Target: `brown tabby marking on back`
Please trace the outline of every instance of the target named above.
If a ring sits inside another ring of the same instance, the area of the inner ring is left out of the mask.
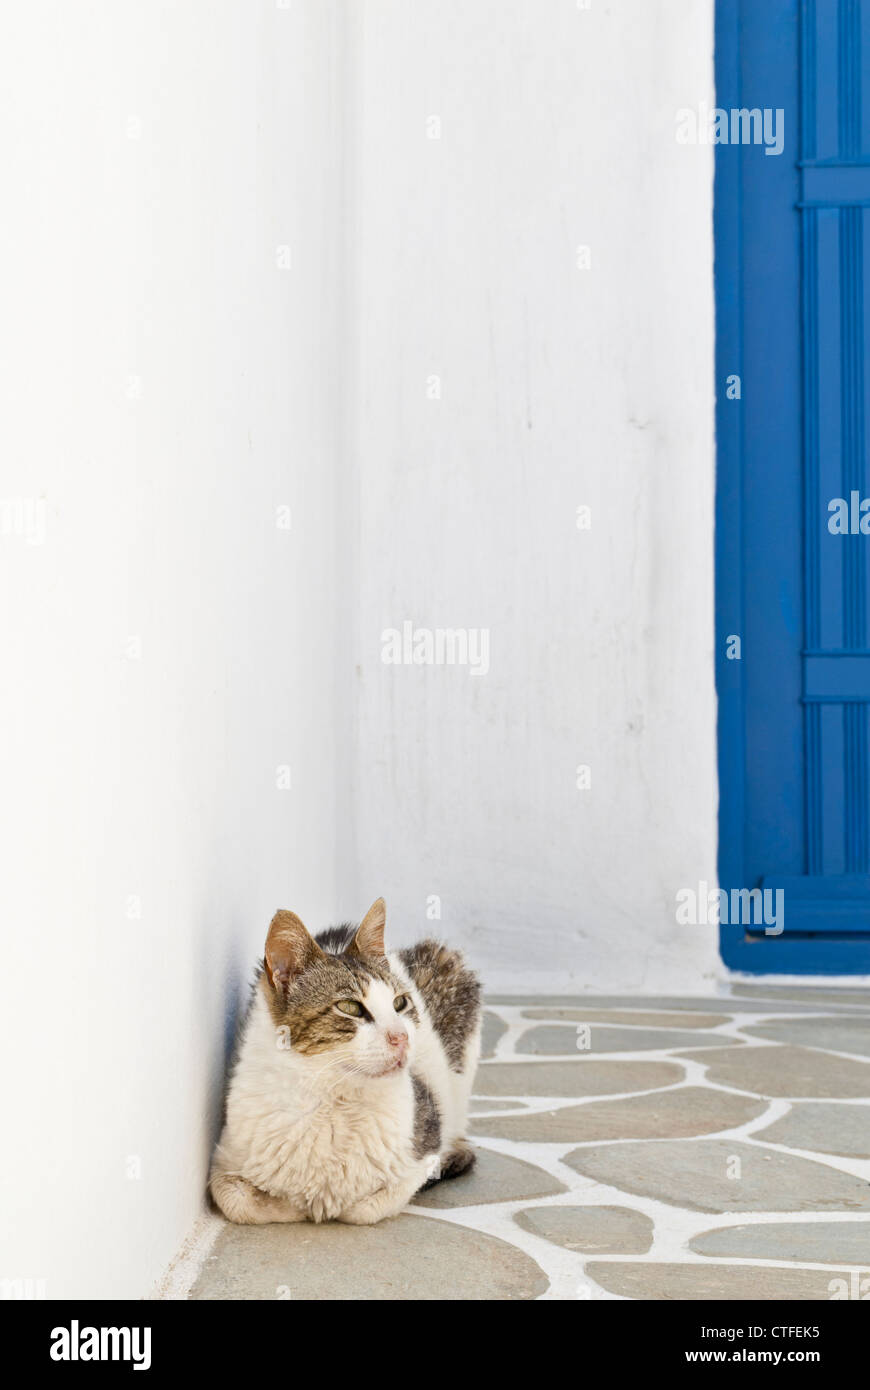
[[[412,1074],[412,1084],[414,1096],[414,1126],[413,1137],[415,1157],[421,1158],[431,1153],[437,1153],[440,1147],[441,1137],[441,1121],[439,1111],[434,1096],[425,1081],[418,1076]]]
[[[480,1013],[481,991],[478,979],[466,965],[460,952],[449,949],[434,940],[425,940],[399,952],[399,957],[420,993],[445,1050],[450,1067],[457,1072],[462,1071],[466,1043],[477,1025]]]

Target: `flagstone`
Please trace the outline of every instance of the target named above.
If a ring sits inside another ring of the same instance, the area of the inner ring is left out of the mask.
[[[519,1040],[516,1050],[519,1055],[565,1055],[577,1051],[596,1053],[631,1052],[689,1047],[722,1047],[722,1037],[663,1029],[625,1028],[595,1024],[589,1024],[588,1046],[578,1050],[578,1025],[571,1027],[552,1024],[530,1028]],[[742,1045],[742,1039],[728,1039],[729,1044]]]
[[[870,1014],[856,1016],[842,1015],[831,1017],[813,1017],[753,1025],[746,1028],[747,1035],[779,1042],[796,1044],[856,1054],[870,1057]]]
[[[730,1256],[870,1267],[870,1220],[851,1220],[847,1222],[804,1222],[762,1223],[726,1227],[701,1233],[690,1240],[689,1249],[706,1256]]]
[[[679,1138],[733,1129],[761,1115],[767,1102],[708,1087],[681,1087],[624,1099],[592,1102],[539,1113],[477,1119],[470,1128],[473,1135],[540,1142],[575,1142],[617,1139]]]
[[[857,1104],[817,1103],[794,1103],[788,1114],[764,1129],[755,1131],[753,1137],[799,1149],[805,1149],[846,1157],[870,1158],[870,1106]]]
[[[644,1254],[651,1248],[654,1232],[653,1222],[645,1214],[628,1208],[615,1206],[539,1206],[515,1212],[514,1220],[524,1229],[565,1249],[598,1254]]]
[[[727,1021],[720,1013],[705,1013],[654,1012],[647,1010],[616,1010],[601,1008],[551,1008],[531,1008],[522,1010],[522,1018],[527,1019],[546,1019],[555,1021],[621,1024],[625,1025],[689,1029],[718,1027]]]
[[[606,1262],[592,1261],[585,1266],[586,1275],[608,1292],[634,1300],[726,1300],[730,1301],[789,1300],[830,1300],[831,1272],[758,1266],[687,1264],[643,1262]]]
[[[413,1199],[413,1206],[443,1209],[537,1198],[554,1195],[568,1190],[564,1184],[533,1163],[477,1147],[475,1165],[469,1172],[457,1178],[444,1180],[417,1194]]]
[[[870,1097],[870,1067],[867,1063],[794,1046],[783,1045],[778,1047],[735,1047],[684,1053],[684,1057],[705,1063],[708,1080],[770,1097],[817,1098],[837,1098]]]
[[[661,1010],[665,1011],[721,1013],[783,1013],[818,1012],[818,1005],[808,1000],[805,1004],[774,1001],[760,1005],[752,999],[728,996],[711,996],[573,995],[534,996],[502,994],[487,996],[486,1003],[493,1005],[506,1005],[524,1008],[570,1008],[584,1011],[590,1008],[600,1009]]]
[[[769,1211],[852,1211],[870,1214],[870,1183],[819,1162],[731,1139],[689,1141],[671,1139],[653,1144],[629,1142],[577,1148],[562,1160],[575,1171],[623,1191],[694,1210],[716,1212]]]
[[[494,1300],[532,1300],[548,1290],[548,1279],[534,1260],[524,1252],[496,1237],[449,1223],[405,1214],[372,1226],[345,1225],[340,1223],[254,1226],[227,1225],[221,1232],[189,1296],[193,1300],[387,1301]]]
[[[505,1111],[525,1110],[529,1107],[522,1101],[501,1099],[497,1100],[487,1100],[472,1096],[470,1103],[470,1115],[484,1114],[495,1111]]]
[[[530,1096],[577,1097],[589,1095],[607,1095],[655,1089],[675,1084],[684,1079],[684,1068],[675,1062],[638,1060],[634,1061],[579,1059],[553,1062],[488,1062],[478,1068],[475,1080],[475,1093],[482,1096]]]
[[[803,1003],[848,1005],[864,1007],[870,1009],[870,989],[840,989],[832,987],[769,986],[739,983],[732,986],[734,994],[741,998],[787,1000]]]

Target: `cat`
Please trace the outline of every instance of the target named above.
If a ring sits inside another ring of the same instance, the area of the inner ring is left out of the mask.
[[[295,913],[281,909],[272,920],[228,1092],[225,1124],[213,1161],[209,1184],[215,1204],[230,1221],[247,1224],[333,1220],[368,1225],[398,1214],[419,1189],[440,1178],[454,1178],[471,1169],[475,1156],[464,1135],[470,1091],[480,1052],[480,984],[459,953],[429,939],[388,956],[384,948],[385,902],[378,898],[359,925],[332,927],[313,938]]]

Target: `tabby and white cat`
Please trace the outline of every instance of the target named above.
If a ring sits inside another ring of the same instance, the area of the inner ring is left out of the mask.
[[[331,1219],[366,1225],[396,1214],[430,1180],[457,1176],[471,1167],[475,1157],[464,1136],[469,1095],[480,1050],[480,985],[459,954],[429,940],[387,957],[384,947],[385,903],[379,898],[358,926],[333,927],[313,938],[295,913],[280,910],[273,918],[229,1090],[225,1126],[213,1162],[209,1188],[220,1210],[233,1222],[257,1224]]]

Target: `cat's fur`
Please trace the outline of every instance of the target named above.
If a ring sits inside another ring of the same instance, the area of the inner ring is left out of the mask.
[[[229,1090],[225,1126],[213,1162],[209,1188],[220,1210],[232,1221],[253,1224],[330,1219],[366,1225],[397,1214],[426,1182],[466,1172],[475,1158],[464,1136],[469,1095],[480,1050],[480,986],[458,953],[429,940],[387,957],[384,947],[385,904],[379,898],[359,926],[333,927],[312,939],[297,915],[282,910],[273,918]],[[348,1002],[363,1012],[347,1014]]]

